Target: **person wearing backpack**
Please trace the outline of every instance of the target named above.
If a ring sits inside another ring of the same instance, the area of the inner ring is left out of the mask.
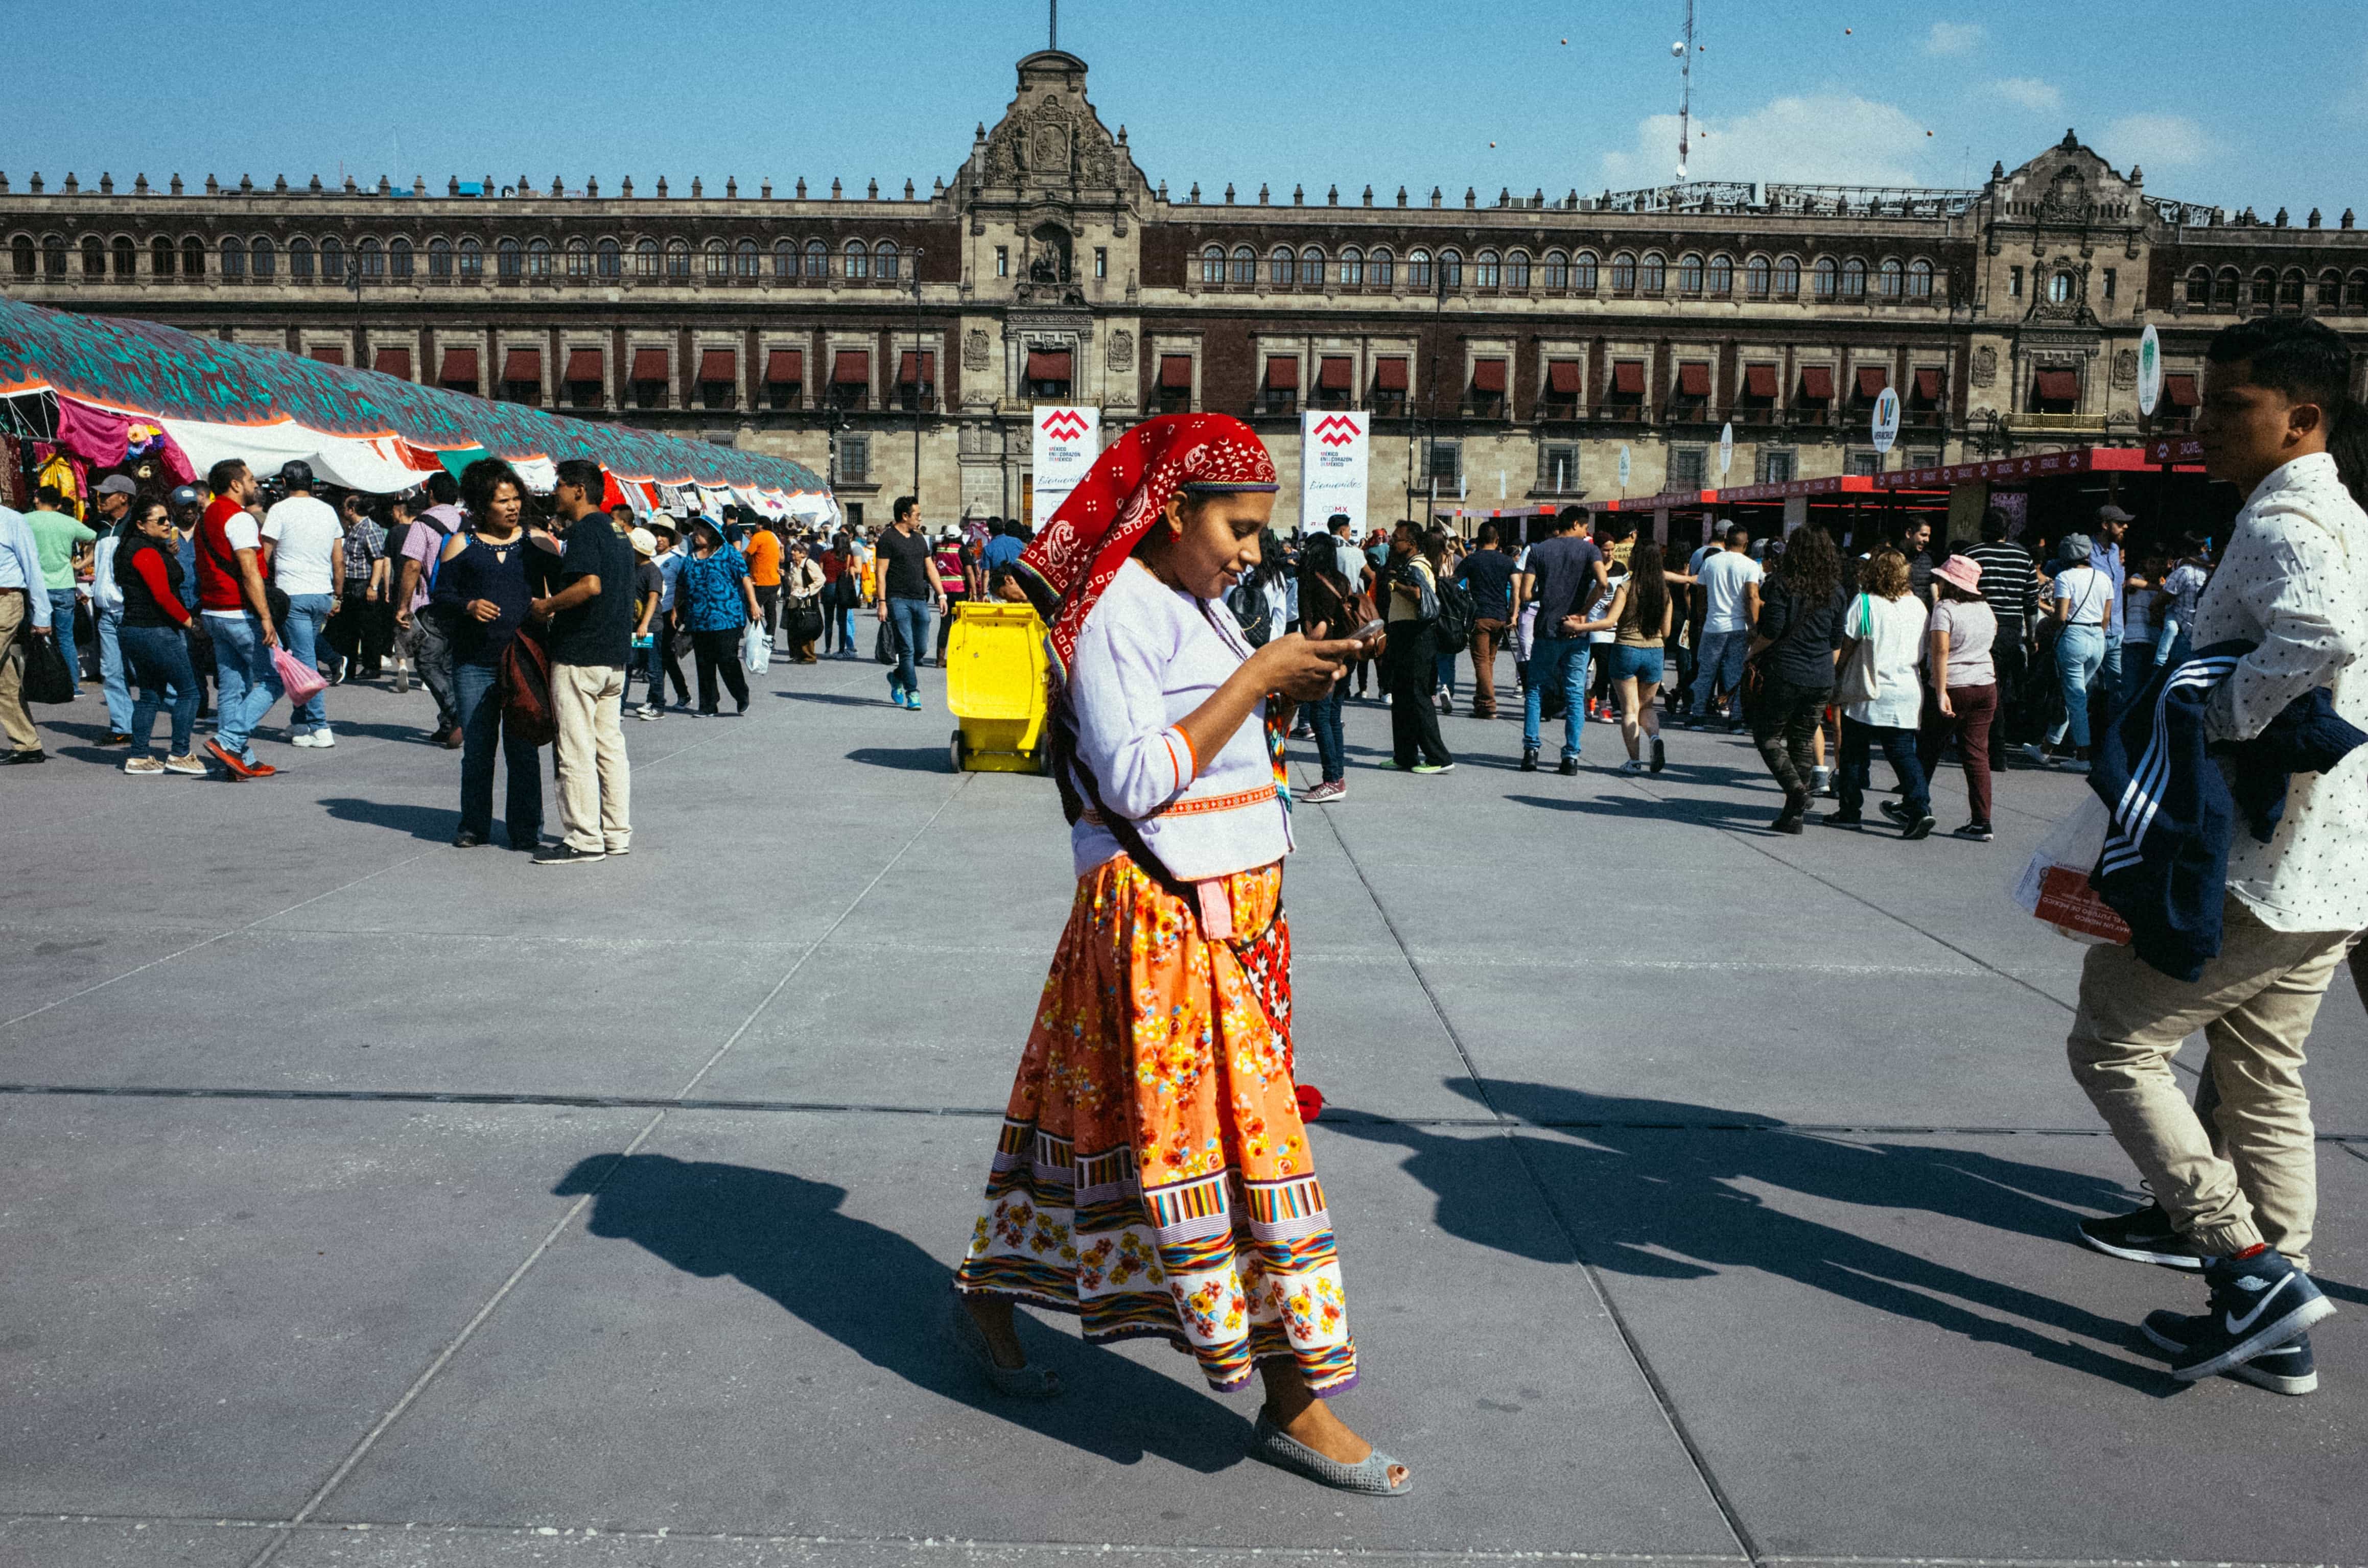
[[[1581,747],[1591,643],[1582,630],[1585,605],[1610,584],[1604,555],[1582,529],[1588,515],[1581,506],[1568,506],[1556,515],[1556,535],[1530,548],[1521,581],[1522,598],[1537,605],[1534,634],[1525,678],[1523,750],[1520,771],[1537,772],[1543,697],[1548,687],[1563,692],[1565,736],[1559,772],[1576,776]]]
[[[1388,584],[1387,643],[1384,657],[1384,681],[1392,715],[1393,756],[1379,766],[1425,776],[1451,771],[1455,763],[1441,739],[1432,699],[1435,685],[1440,608],[1438,577],[1421,552],[1422,536],[1415,523],[1401,521],[1391,539],[1383,579]]]
[[[1493,521],[1479,528],[1475,548],[1463,558],[1452,582],[1471,598],[1474,619],[1469,646],[1474,688],[1468,711],[1474,718],[1494,719],[1497,713],[1494,676],[1496,654],[1505,639],[1512,616],[1513,559],[1500,548],[1498,528]]]
[[[430,608],[431,593],[439,574],[445,544],[462,527],[460,484],[448,473],[432,474],[427,488],[430,504],[413,519],[398,550],[402,563],[394,601],[397,641],[436,702],[438,710],[433,737],[447,749],[459,749],[463,740],[455,678],[452,626],[440,610]],[[397,550],[390,547],[390,559],[396,559]]]

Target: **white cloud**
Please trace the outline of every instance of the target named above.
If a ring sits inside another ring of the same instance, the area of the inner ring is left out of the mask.
[[[1928,143],[1925,126],[1898,107],[1839,92],[1781,97],[1736,119],[1696,119],[1689,178],[1907,186],[1926,183],[1915,168]],[[1640,122],[1633,150],[1605,153],[1601,162],[1603,182],[1613,188],[1668,184],[1674,177],[1678,138],[1678,117],[1657,114]]]
[[[2123,168],[2133,163],[2150,165],[2173,166],[2201,162],[2218,149],[2196,120],[2180,115],[2146,113],[2123,117],[2111,122],[2100,144],[2100,152]]]
[[[1978,24],[1935,21],[1931,25],[1923,44],[1924,53],[1933,56],[1966,55],[1975,50],[1986,37],[1986,28]]]
[[[2039,111],[2055,110],[2062,106],[2062,93],[2054,85],[2034,77],[2015,77],[1998,80],[1990,85],[1990,91],[2029,110]]]

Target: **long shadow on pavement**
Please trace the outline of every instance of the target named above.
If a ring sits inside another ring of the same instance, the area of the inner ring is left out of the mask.
[[[405,834],[430,842],[448,842],[458,829],[461,819],[458,808],[439,808],[413,803],[376,801],[352,797],[324,798],[319,804],[332,817],[344,822],[356,823]]]
[[[587,1229],[595,1235],[634,1242],[671,1266],[700,1278],[734,1277],[872,1364],[925,1389],[1118,1463],[1133,1463],[1151,1453],[1205,1474],[1242,1462],[1250,1426],[1214,1399],[1099,1346],[1062,1339],[1053,1359],[1068,1389],[1064,1398],[1041,1403],[993,1398],[948,1340],[944,1322],[952,1301],[950,1267],[901,1235],[839,1211],[847,1189],[778,1171],[646,1153],[623,1158],[607,1154],[583,1159],[553,1190],[560,1195],[596,1193]],[[1035,1333],[1030,1356],[1045,1355],[1047,1335]]]
[[[1509,1134],[1520,1155],[1575,1227],[1585,1261],[1603,1272],[1668,1280],[1706,1279],[1727,1268],[1748,1267],[2154,1394],[2171,1392],[2161,1371],[2055,1336],[2063,1334],[2110,1344],[2129,1343],[2130,1324],[1774,1208],[1751,1188],[1761,1186],[1866,1209],[1927,1212],[2071,1244],[2069,1228],[2082,1213],[2126,1209],[2130,1194],[2116,1182],[1959,1149],[1858,1142],[1793,1131],[1767,1116],[1678,1102],[1613,1097],[1543,1084],[1487,1081],[1485,1101],[1540,1128]],[[1564,1235],[1515,1225],[1499,1189],[1503,1168],[1483,1143],[1398,1122],[1363,1118],[1342,1106],[1327,1112],[1323,1124],[1341,1135],[1406,1147],[1405,1168],[1434,1192],[1440,1226],[1477,1244],[1546,1262],[1574,1262]],[[1468,1080],[1448,1084],[1469,1099],[1484,1097]]]

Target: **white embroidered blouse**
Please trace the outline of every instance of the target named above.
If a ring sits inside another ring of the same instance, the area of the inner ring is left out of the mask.
[[[2368,518],[2340,483],[2334,458],[2322,453],[2297,458],[2263,479],[2236,519],[2226,553],[2197,604],[2192,640],[2196,650],[2230,638],[2257,643],[2214,695],[2205,717],[2208,734],[2216,739],[2244,740],[2259,734],[2291,701],[2323,685],[2330,688],[2336,711],[2353,724],[2368,729],[2368,670],[2358,663],[2368,651]],[[2368,927],[2368,747],[2362,747],[2328,774],[2297,776],[2290,782],[2285,811],[2270,844],[2260,844],[2240,825],[2232,836],[2227,872],[2229,888],[2271,929],[2293,932],[2343,931]]]
[[[1133,820],[1149,846],[1179,881],[1199,881],[1273,863],[1292,849],[1287,808],[1277,789],[1260,705],[1213,757],[1197,758],[1177,722],[1205,702],[1251,653],[1228,610],[1167,586],[1138,561],[1127,562],[1080,628],[1070,676],[1080,760],[1092,773],[1105,805]],[[1090,810],[1072,829],[1074,864],[1079,877],[1122,851],[1119,843]]]

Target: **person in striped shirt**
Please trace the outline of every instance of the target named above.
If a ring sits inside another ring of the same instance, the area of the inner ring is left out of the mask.
[[[2026,722],[2023,696],[2032,638],[2036,620],[2040,579],[2033,557],[2023,546],[2009,538],[2010,518],[2002,508],[1986,508],[1980,526],[1981,542],[1961,552],[1981,566],[1980,591],[1998,622],[1992,653],[1998,691],[1998,726],[1990,749],[1995,770],[2007,770],[2014,746],[2034,739]]]

